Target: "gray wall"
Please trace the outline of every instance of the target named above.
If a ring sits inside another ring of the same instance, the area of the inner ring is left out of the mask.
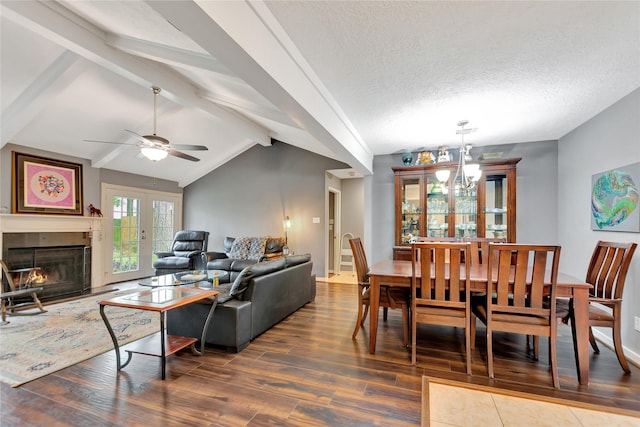
[[[584,278],[593,249],[598,240],[640,243],[640,233],[597,231],[591,230],[590,211],[591,179],[592,175],[640,161],[640,89],[638,89],[579,127],[560,139],[558,159],[559,166],[558,189],[558,203],[559,241],[562,246],[561,267],[576,277]],[[633,318],[640,315],[640,250],[637,249],[627,276],[623,298],[623,312],[622,339],[627,354],[633,357],[636,363],[640,363],[640,332],[633,330]],[[607,337],[611,336],[610,330],[602,329]]]
[[[314,273],[321,277],[325,272],[325,170],[345,168],[345,164],[274,140],[272,147],[255,146],[184,189],[184,206],[183,223],[185,228],[206,230],[210,231],[209,250],[222,250],[224,236],[283,236],[282,220],[287,214],[292,219],[292,229],[288,232],[289,247],[296,253],[311,253],[314,264]],[[314,216],[320,218],[320,223],[313,223]]]
[[[557,141],[542,141],[540,142],[474,147],[470,153],[475,160],[482,152],[503,152],[503,158],[522,158],[517,167],[517,214],[517,241],[521,242],[558,244],[556,215],[557,211]],[[364,231],[371,243],[365,242],[365,248],[371,255],[369,263],[392,258],[392,247],[395,241],[394,228],[395,221],[394,200],[395,188],[392,167],[402,166],[401,153],[396,155],[376,156],[374,160],[374,176],[364,178],[370,181],[371,190],[365,190],[365,206],[371,205],[371,229]]]
[[[357,237],[363,237],[364,231],[364,178],[354,178],[352,179],[343,179],[341,187],[342,203],[341,214],[342,234],[346,233],[350,233]]]
[[[11,209],[11,184],[12,180],[11,171],[12,151],[82,164],[83,180],[83,203],[85,211],[90,203],[100,208],[101,194],[101,183],[105,183],[177,193],[183,192],[176,182],[158,179],[106,169],[92,168],[90,160],[74,157],[61,155],[54,152],[39,150],[14,144],[7,144],[0,151],[0,207]]]

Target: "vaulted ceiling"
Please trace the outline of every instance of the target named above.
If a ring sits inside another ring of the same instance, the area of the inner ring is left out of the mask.
[[[93,166],[174,180],[183,187],[257,144],[268,146],[272,138],[346,163],[361,175],[371,173],[374,155],[457,144],[456,123],[465,118],[476,131],[465,140],[475,146],[558,139],[640,86],[640,2],[560,2],[248,1],[0,1],[1,60],[0,64],[1,144],[12,143],[91,160]],[[172,156],[155,163],[142,157],[129,130],[144,135],[154,133],[153,85],[163,89],[157,99],[156,133],[175,144],[205,145],[209,151],[184,151],[200,159],[197,163]],[[97,143],[84,140],[113,141],[121,144]]]

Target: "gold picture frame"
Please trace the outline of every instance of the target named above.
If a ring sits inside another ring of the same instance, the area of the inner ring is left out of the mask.
[[[12,152],[12,214],[48,214],[83,215],[83,206],[82,201],[83,193],[82,164],[56,160],[34,155]]]

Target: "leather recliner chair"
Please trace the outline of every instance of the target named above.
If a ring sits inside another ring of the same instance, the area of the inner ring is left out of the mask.
[[[154,261],[153,266],[155,270],[155,275],[159,275],[170,274],[175,272],[199,269],[204,269],[204,254],[207,249],[209,232],[205,231],[185,230],[177,232],[172,243],[170,251],[162,251],[154,253],[159,257]]]

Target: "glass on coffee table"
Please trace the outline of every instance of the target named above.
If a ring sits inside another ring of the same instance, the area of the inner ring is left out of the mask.
[[[213,271],[209,270],[202,271],[196,270],[191,270],[189,271],[185,271],[151,277],[139,280],[138,284],[142,286],[153,287],[181,286],[203,282],[208,282],[209,285],[213,280],[214,276]]]

